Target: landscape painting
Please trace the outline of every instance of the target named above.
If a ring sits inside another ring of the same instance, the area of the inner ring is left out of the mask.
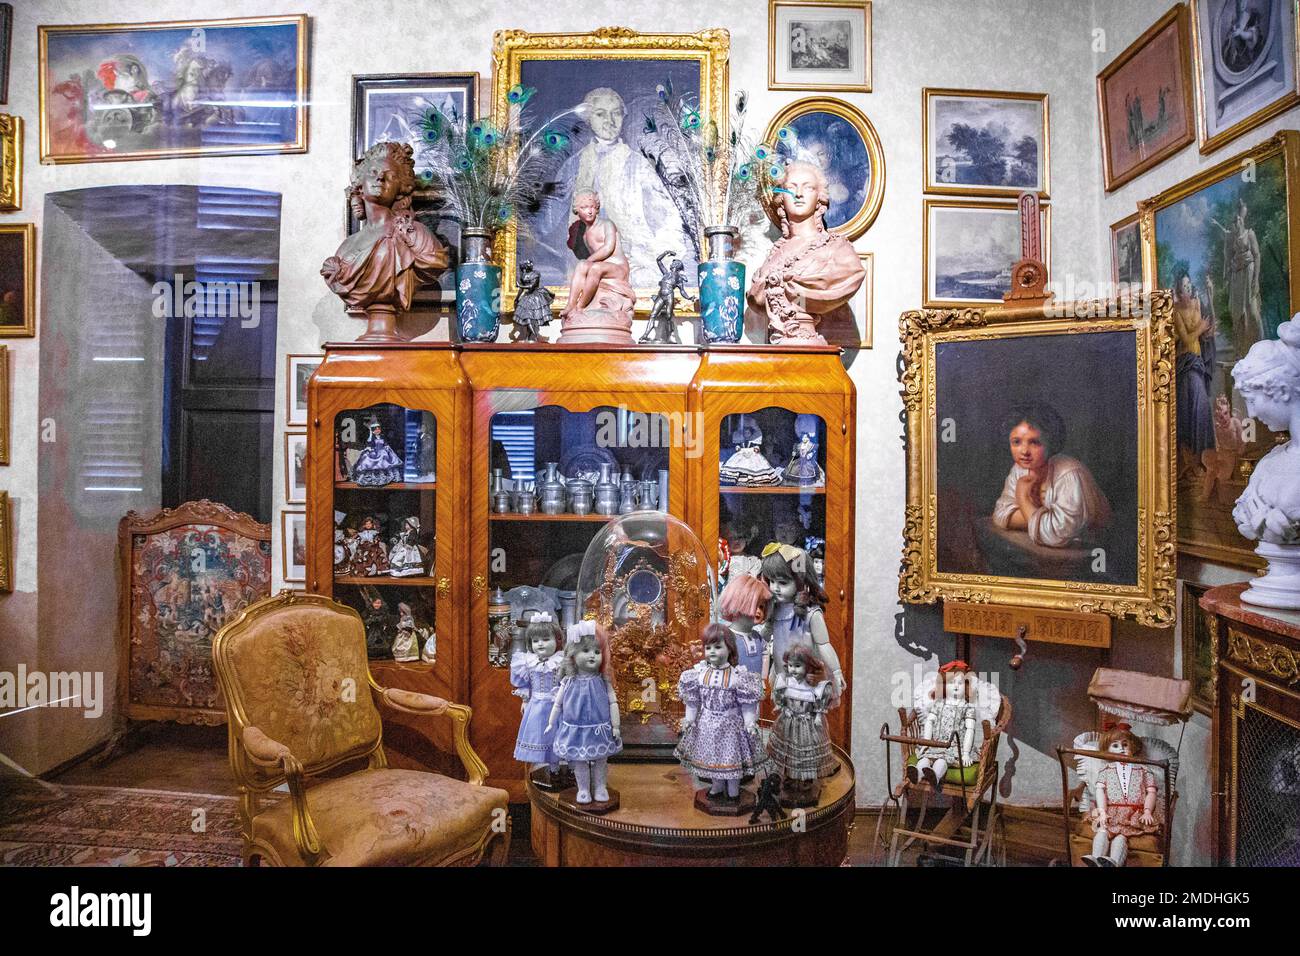
[[[1037,191],[1041,199],[1048,199],[1048,107],[1047,94],[989,92],[928,89],[924,91],[926,159],[926,188],[927,192],[1002,195],[1012,196],[1024,191]]]
[[[924,229],[925,259],[924,263],[925,305],[931,307],[1002,304],[1004,293],[1011,289],[1011,269],[1021,257],[1019,214],[1013,202],[984,203],[956,200],[925,200]],[[1050,206],[1042,209],[1043,260],[1050,268]]]

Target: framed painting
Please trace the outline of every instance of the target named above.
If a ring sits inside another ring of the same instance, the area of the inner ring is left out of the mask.
[[[1201,153],[1210,153],[1300,103],[1300,31],[1297,27],[1297,0],[1190,0]]]
[[[0,211],[16,211],[21,208],[22,192],[23,135],[23,122],[21,117],[7,114],[0,114]]]
[[[219,629],[249,605],[271,594],[271,527],[213,501],[201,500],[143,515],[131,511],[119,522],[119,710],[127,719],[176,721],[184,723],[219,724],[225,721],[224,705],[211,668],[211,640]]]
[[[118,24],[39,26],[38,31],[41,163],[72,163],[220,155],[306,152],[307,146],[308,16],[290,16]]]
[[[826,177],[830,193],[830,203],[825,215],[826,227],[851,241],[857,239],[871,226],[879,212],[885,189],[884,153],[878,135],[868,118],[851,104],[835,98],[809,97],[790,104],[774,116],[767,129],[764,141],[777,143],[778,154],[792,160],[807,161],[820,168]],[[794,138],[779,138],[777,132],[786,126],[794,132]]]
[[[1111,274],[1113,283],[1117,288],[1132,287],[1143,287],[1144,277],[1142,266],[1142,249],[1140,225],[1140,213],[1136,212],[1111,225],[1110,232]]]
[[[1173,7],[1099,74],[1096,81],[1099,106],[1105,190],[1109,192],[1149,170],[1191,143],[1195,137],[1189,18],[1186,5],[1180,2]]]
[[[323,354],[287,354],[286,359],[286,424],[290,426],[305,426],[307,422],[308,383],[312,375],[324,360]]]
[[[437,110],[453,122],[473,122],[478,117],[479,73],[382,74],[353,76],[352,122],[354,159],[359,159],[368,148],[381,141],[403,142],[412,147],[417,177],[425,182],[431,170],[427,147],[418,132],[418,119],[429,110]],[[418,290],[415,297],[416,306],[455,302],[454,282],[460,238],[459,226],[432,188],[419,188],[413,197],[414,215],[439,238],[449,253],[449,265],[436,279]],[[352,209],[346,209],[349,234],[356,232],[360,225]]]
[[[925,307],[1002,306],[1003,294],[1011,289],[1011,269],[1021,256],[1020,218],[1016,202],[1002,200],[986,202],[952,199],[926,199],[923,203],[923,283]],[[1050,276],[1050,205],[1041,207],[1044,264]]]
[[[0,465],[11,465],[10,455],[11,431],[11,415],[8,347],[0,344]]]
[[[1023,191],[1035,191],[1043,201],[1049,198],[1050,158],[1048,119],[1049,113],[1048,95],[1044,93],[934,89],[923,89],[923,141],[925,145],[924,190],[931,193],[1018,197]]]
[[[1239,535],[1231,512],[1255,464],[1273,445],[1275,435],[1248,415],[1244,400],[1233,385],[1232,368],[1257,340],[1276,338],[1279,325],[1300,308],[1300,135],[1291,129],[1201,172],[1142,203],[1144,271],[1156,288],[1173,290],[1179,340],[1177,423],[1179,467],[1178,545],[1181,551],[1214,561],[1250,568],[1262,566],[1251,544]]]
[[[571,124],[571,146],[536,210],[525,210],[497,237],[495,258],[503,267],[503,310],[509,311],[518,292],[517,263],[530,259],[556,297],[556,310],[566,305],[568,278],[576,261],[569,247],[575,193],[588,190],[600,194],[601,210],[617,227],[637,297],[637,312],[648,312],[660,278],[655,259],[665,250],[678,251],[692,283],[703,251],[703,227],[698,210],[678,206],[666,185],[674,175],[665,163],[649,158],[662,154],[644,119],[659,102],[657,87],[670,84],[676,94],[697,103],[701,116],[717,116],[725,136],[728,111],[727,68],[730,41],[727,30],[714,29],[692,34],[649,34],[618,28],[603,28],[587,34],[538,34],[509,30],[495,34],[493,108],[496,125],[501,128],[509,110],[508,92],[517,84],[534,90],[523,123],[525,131],[567,110],[581,108],[584,116]]]
[[[1181,612],[1180,619],[1182,666],[1182,679],[1191,681],[1191,701],[1195,710],[1208,716],[1212,715],[1215,693],[1213,615],[1208,614],[1200,607],[1199,600],[1208,591],[1209,587],[1182,581],[1181,586]]]
[[[281,539],[282,579],[288,583],[306,583],[306,516],[304,511],[294,511],[286,510],[281,513]]]
[[[926,310],[904,313],[899,326],[904,345],[902,379],[907,427],[907,490],[900,597],[908,603],[929,603],[944,597],[976,602],[1106,613],[1162,628],[1174,622],[1173,479],[1171,467],[1173,332],[1171,296],[1159,291],[1134,310],[1112,300],[1014,310]]]
[[[34,337],[36,331],[35,312],[35,225],[28,224],[0,224],[0,337]]]
[[[306,473],[307,437],[306,432],[284,432],[285,485],[285,504],[306,504],[307,489]]]
[[[788,2],[784,0],[770,0],[768,19],[768,88],[774,90],[807,90],[870,93],[872,80],[872,40],[871,3],[866,0],[855,2]]]
[[[0,491],[0,592],[9,593],[13,591],[16,572],[13,548],[14,531],[12,521],[10,499],[7,491]]]
[[[0,104],[7,104],[9,66],[13,31],[12,27],[13,9],[11,3],[0,3]]]

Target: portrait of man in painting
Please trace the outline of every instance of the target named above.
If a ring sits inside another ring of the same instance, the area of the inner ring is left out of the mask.
[[[936,347],[936,430],[937,566],[939,573],[996,575],[1027,579],[1132,585],[1137,579],[1138,464],[1136,338],[1126,331],[941,342]]]
[[[675,93],[691,95],[698,101],[701,67],[697,60],[626,59],[527,60],[521,64],[521,83],[536,90],[523,120],[540,123],[561,111],[578,107],[580,112],[561,121],[573,133],[573,151],[556,171],[547,195],[536,210],[521,211],[517,258],[532,260],[547,286],[564,285],[573,266],[573,254],[567,246],[574,195],[591,190],[601,196],[602,213],[616,225],[631,271],[630,284],[637,289],[654,289],[660,277],[654,261],[665,249],[678,252],[689,278],[696,275],[702,224],[697,211],[678,204],[682,198],[665,185],[681,167],[665,150],[647,121],[658,105],[657,86],[670,83]]]

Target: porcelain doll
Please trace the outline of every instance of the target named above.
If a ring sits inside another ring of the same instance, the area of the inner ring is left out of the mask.
[[[607,639],[602,629],[588,619],[572,626],[565,643],[560,683],[545,731],[555,733],[552,746],[556,756],[572,766],[577,782],[576,804],[607,803],[610,797],[607,785],[607,758],[622,751],[619,707],[610,667]]]
[[[792,451],[791,458],[783,473],[783,480],[786,484],[803,486],[820,487],[825,485],[825,473],[818,462],[817,421],[816,416],[806,415],[798,415],[796,421],[796,429],[797,443]]]
[[[768,742],[768,753],[785,789],[791,793],[812,790],[819,779],[833,774],[839,765],[832,752],[825,714],[831,703],[833,688],[830,681],[824,679],[825,667],[816,652],[808,644],[797,644],[786,650],[782,662],[786,677],[784,685],[773,694],[777,713]]]
[[[784,680],[784,654],[791,646],[801,643],[809,644],[815,649],[830,675],[833,703],[837,704],[846,684],[838,656],[830,641],[823,610],[828,597],[816,579],[807,552],[792,545],[774,542],[764,548],[759,578],[770,588],[772,596],[771,614],[761,627],[771,641],[771,683],[774,691]]]
[[[357,532],[355,544],[352,550],[352,557],[350,573],[357,576],[375,576],[388,573],[390,565],[386,547],[381,539],[377,520],[370,515],[363,519]]]
[[[1129,840],[1135,836],[1157,833],[1163,823],[1163,811],[1158,802],[1158,783],[1155,775],[1148,766],[1117,761],[1106,761],[1098,776],[1094,794],[1096,805],[1091,813],[1094,831],[1092,853],[1081,857],[1088,866],[1107,867],[1125,866]],[[1101,736],[1100,751],[1116,756],[1141,757],[1142,741],[1133,734],[1128,724],[1119,723]]]
[[[420,653],[420,660],[425,663],[434,663],[436,659],[437,643],[437,637],[436,632],[433,628],[429,628],[427,632],[427,636],[422,645]]]
[[[548,767],[552,775],[558,772],[559,760],[553,749],[555,731],[547,730],[560,679],[560,671],[565,658],[558,652],[563,649],[563,636],[560,628],[549,612],[538,612],[524,630],[529,651],[516,651],[511,658],[510,680],[522,702],[520,727],[517,735],[514,758],[529,765],[530,769]]]
[[[392,613],[383,599],[374,589],[368,586],[362,589],[366,602],[363,623],[366,637],[367,655],[369,659],[380,659],[390,656],[395,635],[395,623]]]
[[[418,454],[417,459],[420,482],[436,482],[436,440],[434,432],[426,420],[420,427],[418,434]]]
[[[369,424],[369,439],[352,466],[352,480],[361,487],[379,487],[403,480],[402,462],[383,438],[381,424],[373,418]]]
[[[720,597],[720,612],[723,619],[729,624],[736,647],[737,655],[736,663],[765,680],[767,676],[766,659],[766,639],[755,628],[766,619],[768,605],[771,599],[771,591],[763,581],[748,573],[732,574]]]
[[[781,471],[771,465],[761,452],[763,434],[757,425],[742,415],[739,422],[731,434],[730,440],[735,451],[720,467],[720,481],[724,484],[751,486],[775,485],[781,482]]]
[[[761,558],[746,552],[757,533],[757,524],[750,515],[742,513],[740,517],[729,520],[723,524],[719,541],[719,581],[725,583],[738,574],[757,575],[761,566]]]
[[[711,800],[739,800],[741,778],[753,774],[762,762],[756,743],[758,705],[762,695],[759,675],[737,664],[737,649],[729,627],[715,623],[707,626],[701,635],[705,659],[681,674],[676,689],[685,706],[681,738],[674,752],[686,770],[710,780],[709,796]]]
[[[396,635],[392,646],[393,660],[401,662],[408,662],[418,660],[420,655],[420,642],[421,632],[415,622],[412,611],[409,605],[405,603],[398,603],[398,619]]]
[[[412,515],[405,519],[388,555],[391,577],[402,577],[423,575],[427,550],[418,544],[420,525],[418,517]]]
[[[941,792],[945,773],[952,767],[968,767],[977,762],[976,733],[978,724],[976,707],[970,701],[970,668],[965,662],[956,660],[943,665],[939,670],[930,703],[926,707],[920,736],[926,739],[947,741],[945,747],[917,747],[916,762],[907,768],[907,778],[915,784],[923,780]]]

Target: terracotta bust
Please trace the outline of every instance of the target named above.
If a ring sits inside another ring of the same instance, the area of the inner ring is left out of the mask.
[[[417,287],[431,280],[449,264],[446,247],[411,213],[411,198],[416,185],[411,146],[390,142],[380,142],[371,147],[355,164],[347,194],[353,212],[362,222],[362,227],[343,241],[335,255],[325,260],[320,271],[330,289],[343,299],[349,314],[369,322],[361,341],[386,341],[401,340],[395,329],[396,314],[408,311]]]
[[[823,316],[846,305],[864,281],[865,271],[850,242],[827,229],[823,218],[830,202],[826,178],[819,168],[807,162],[790,163],[773,211],[782,234],[751,283],[747,295],[750,305],[767,316],[769,341],[774,344],[828,344],[817,328]]]

